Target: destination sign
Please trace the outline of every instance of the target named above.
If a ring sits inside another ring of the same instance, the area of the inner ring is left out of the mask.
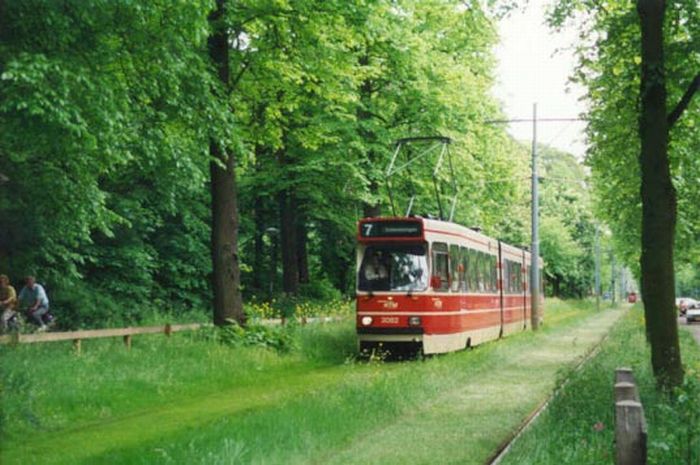
[[[374,222],[361,223],[361,237],[369,238],[388,237],[421,237],[422,233],[422,223],[414,221],[378,221]]]

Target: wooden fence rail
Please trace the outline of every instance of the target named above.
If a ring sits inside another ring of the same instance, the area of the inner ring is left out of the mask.
[[[614,393],[615,397],[615,427],[616,465],[647,465],[647,425],[637,386],[631,368],[617,368],[615,375]]]
[[[205,325],[198,323],[191,324],[181,324],[175,325],[167,324],[163,326],[135,327],[108,329],[82,330],[78,331],[40,333],[28,334],[15,334],[0,336],[0,344],[14,344],[46,342],[67,341],[73,341],[74,346],[78,352],[80,351],[81,341],[85,339],[91,339],[117,337],[122,337],[127,348],[131,348],[131,340],[133,335],[144,334],[156,334],[161,333],[167,336],[175,332],[185,331],[198,329]]]
[[[0,344],[17,344],[64,341],[72,341],[77,352],[81,351],[81,340],[88,339],[122,337],[127,349],[131,348],[132,336],[142,334],[156,334],[161,333],[167,336],[175,332],[195,330],[212,325],[199,323],[190,324],[167,324],[163,326],[134,327],[107,329],[100,329],[60,332],[53,332],[26,334],[18,333],[0,336]],[[309,317],[298,320],[302,325],[308,323],[339,321],[341,317]],[[259,320],[256,322],[265,325],[285,325],[285,319],[271,319],[267,320]]]

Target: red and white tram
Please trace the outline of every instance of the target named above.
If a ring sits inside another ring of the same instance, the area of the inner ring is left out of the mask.
[[[526,329],[530,321],[531,290],[529,284],[530,253],[454,223],[416,217],[395,217],[391,218],[365,218],[358,224],[356,325],[361,352],[380,347],[391,352],[393,346],[411,345],[421,349],[426,354],[441,353],[459,350]],[[541,288],[537,294],[543,302]]]

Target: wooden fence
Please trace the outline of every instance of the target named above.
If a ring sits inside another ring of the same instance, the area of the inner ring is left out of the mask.
[[[135,327],[87,330],[63,332],[52,332],[28,334],[23,334],[17,333],[0,337],[0,344],[14,344],[46,342],[67,341],[72,341],[77,352],[80,352],[82,340],[87,339],[122,337],[125,345],[127,349],[131,348],[132,336],[142,334],[156,334],[161,333],[168,336],[175,332],[193,330],[201,328],[203,325],[199,323],[181,324],[175,325],[167,324],[163,326]]]
[[[82,340],[102,338],[122,337],[127,350],[131,348],[132,336],[142,334],[156,334],[160,333],[169,336],[175,332],[195,330],[212,325],[199,323],[190,324],[167,324],[163,326],[133,327],[109,329],[101,329],[59,332],[52,332],[25,334],[18,333],[0,336],[0,344],[17,344],[64,341],[73,341],[73,345],[77,352],[80,353]],[[299,319],[299,323],[303,325],[310,323],[339,321],[340,317],[304,317]],[[287,322],[283,319],[258,320],[258,323],[265,325],[283,325]]]
[[[615,397],[615,427],[616,465],[647,465],[647,425],[637,386],[631,368],[618,368],[615,373],[614,393]]]

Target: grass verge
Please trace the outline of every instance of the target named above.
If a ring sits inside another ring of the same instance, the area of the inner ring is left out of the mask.
[[[2,462],[7,464],[152,463],[407,463],[451,463],[480,463],[505,436],[552,389],[559,369],[572,363],[594,343],[618,316],[612,312],[594,313],[589,304],[549,301],[545,329],[537,334],[526,332],[470,351],[409,363],[356,363],[348,360],[355,347],[352,323],[296,328],[292,353],[282,354],[258,348],[225,346],[200,335],[175,334],[170,340],[158,336],[135,338],[132,351],[127,353],[118,341],[87,341],[79,358],[64,344],[31,345],[1,349],[0,360],[2,387]],[[431,450],[422,446],[427,443],[435,444]]]
[[[614,462],[614,412],[613,381],[615,368],[625,366],[633,367],[648,423],[649,464],[666,465],[700,465],[700,349],[687,331],[680,331],[682,352],[687,376],[685,385],[670,397],[657,392],[650,364],[650,353],[645,341],[643,315],[640,308],[636,307],[614,329],[599,354],[579,371],[571,374],[570,382],[552,401],[548,408],[518,440],[503,461],[502,465],[610,464]]]

